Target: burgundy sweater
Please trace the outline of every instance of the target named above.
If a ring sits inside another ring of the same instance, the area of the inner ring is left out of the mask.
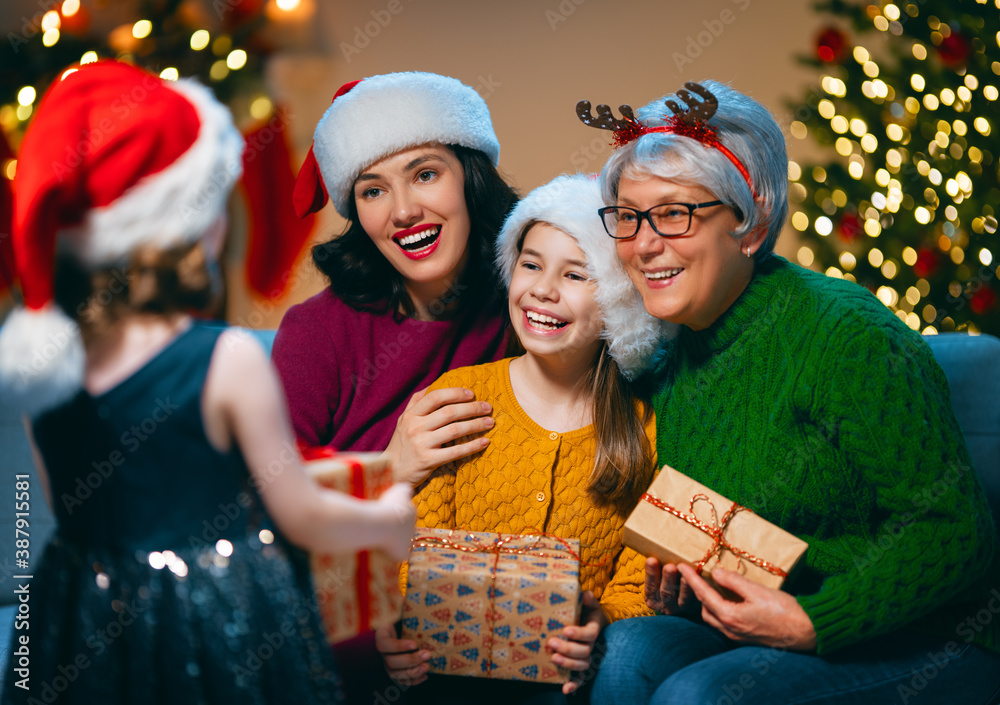
[[[300,440],[312,446],[332,444],[336,449],[359,451],[383,450],[388,444],[398,419],[413,393],[431,384],[447,370],[502,359],[506,347],[507,335],[501,311],[472,305],[452,321],[423,321],[355,310],[327,289],[288,310],[278,329],[271,355],[283,382],[295,431]]]

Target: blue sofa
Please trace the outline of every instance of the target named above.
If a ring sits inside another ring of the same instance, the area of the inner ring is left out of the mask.
[[[951,333],[925,337],[945,373],[950,385],[954,410],[965,435],[973,461],[983,483],[994,518],[1000,525],[1000,339],[989,335],[972,336]],[[0,401],[0,477],[7,479],[0,485],[0,533],[4,549],[0,556],[0,679],[5,674],[9,639],[15,612],[12,575],[19,573],[13,565],[14,509],[14,475],[26,473],[31,476],[32,497],[31,524],[31,555],[36,562],[54,527],[53,517],[43,500],[21,419]],[[273,343],[275,330],[248,330],[269,353]]]

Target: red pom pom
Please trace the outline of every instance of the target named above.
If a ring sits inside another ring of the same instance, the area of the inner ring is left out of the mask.
[[[970,308],[976,315],[981,315],[991,310],[997,303],[998,297],[988,285],[985,285],[970,298]]]
[[[841,63],[846,57],[848,53],[848,37],[841,31],[834,27],[827,27],[818,36],[816,42],[816,54],[818,59],[827,63]]]
[[[913,266],[913,270],[916,275],[921,278],[926,278],[933,275],[937,270],[939,263],[939,255],[935,250],[928,248],[921,248],[917,254],[917,261]]]
[[[699,119],[690,124],[683,121],[678,115],[671,119],[674,134],[685,136],[700,142],[709,146],[714,146],[717,141],[717,132],[703,120]]]
[[[629,120],[626,117],[624,126],[614,130],[612,143],[615,148],[619,148],[624,146],[637,139],[647,132],[647,128],[637,121]]]
[[[838,236],[845,242],[849,243],[854,241],[860,237],[864,231],[861,218],[854,212],[848,212],[844,213],[838,225]]]
[[[62,16],[60,30],[77,37],[84,37],[87,33],[90,27],[91,18],[90,13],[86,6],[81,4],[77,12],[72,15],[66,16]]]
[[[953,30],[949,36],[944,38],[937,47],[938,54],[943,64],[950,69],[958,69],[965,66],[971,51],[971,46],[968,40],[962,33]]]

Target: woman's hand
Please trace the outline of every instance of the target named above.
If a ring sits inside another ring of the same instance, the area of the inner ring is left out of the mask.
[[[395,480],[418,486],[437,467],[465,457],[485,448],[490,439],[479,437],[460,444],[444,446],[461,438],[486,431],[495,424],[489,415],[493,409],[490,404],[473,400],[473,391],[463,388],[445,388],[426,393],[426,388],[415,393],[397,422],[396,430],[385,452],[393,463]]]
[[[396,483],[382,494],[376,501],[381,515],[380,519],[385,524],[387,531],[382,547],[394,560],[403,561],[407,559],[415,527],[416,515],[416,509],[412,501],[412,487],[405,483]]]
[[[551,660],[557,665],[581,674],[590,668],[593,646],[601,631],[608,624],[608,620],[593,593],[588,590],[583,593],[582,600],[581,622],[579,626],[570,626],[563,629],[564,638],[552,638],[547,641],[547,649],[552,652]],[[563,685],[562,692],[567,695],[577,690],[583,683],[582,678],[578,676]]]
[[[676,565],[668,563],[661,565],[657,557],[648,557],[645,566],[645,598],[647,606],[655,612],[663,614],[679,616],[695,614],[700,606],[697,598],[688,583],[681,576]]]
[[[736,572],[718,568],[712,571],[712,577],[718,585],[736,594],[743,601],[735,602],[726,599],[703,579],[690,565],[680,565],[679,571],[702,604],[702,616],[705,623],[717,629],[732,641],[757,644],[769,647],[812,652],[816,647],[816,635],[812,622],[794,597],[783,591],[758,585]]]
[[[388,674],[394,681],[410,686],[421,683],[427,679],[427,673],[429,669],[427,662],[430,658],[430,653],[426,651],[417,652],[417,644],[411,640],[405,640],[397,638],[395,625],[386,625],[375,630],[375,644]]]

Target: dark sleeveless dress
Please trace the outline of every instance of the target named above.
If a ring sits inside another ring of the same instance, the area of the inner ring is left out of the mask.
[[[222,330],[196,322],[132,376],[97,398],[83,392],[66,405],[40,416],[34,424],[34,435],[48,471],[58,531],[40,561],[32,559],[29,631],[14,631],[12,654],[22,633],[30,638],[30,691],[15,686],[20,677],[10,669],[5,678],[4,703],[158,703],[178,705],[209,703],[336,703],[342,700],[339,680],[318,617],[304,554],[285,543],[267,517],[240,453],[218,454],[205,435],[200,402],[211,356]]]

